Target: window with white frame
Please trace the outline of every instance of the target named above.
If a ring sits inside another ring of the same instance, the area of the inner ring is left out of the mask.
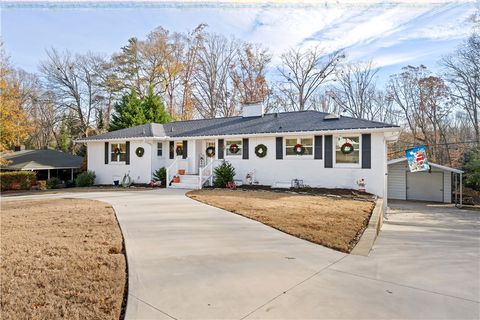
[[[241,139],[239,140],[227,140],[226,143],[226,155],[229,156],[241,156],[242,154],[242,141]]]
[[[355,136],[336,136],[335,161],[338,164],[359,164],[360,158],[360,136]]]
[[[126,144],[124,143],[112,143],[111,146],[111,162],[125,162],[126,160]]]
[[[163,143],[161,142],[157,142],[157,156],[162,157],[163,155]]]
[[[291,138],[285,138],[285,156],[313,156],[313,138],[303,137],[293,137]]]

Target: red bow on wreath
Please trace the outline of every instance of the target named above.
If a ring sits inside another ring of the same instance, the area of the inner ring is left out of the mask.
[[[341,147],[341,152],[344,154],[349,154],[353,152],[354,150],[354,148],[352,144],[347,141],[347,142],[344,143]]]
[[[305,151],[305,149],[302,144],[297,143],[294,147],[294,152],[298,155],[302,155]]]
[[[237,144],[231,144],[229,148],[230,152],[234,154],[236,154],[239,150],[239,148]]]

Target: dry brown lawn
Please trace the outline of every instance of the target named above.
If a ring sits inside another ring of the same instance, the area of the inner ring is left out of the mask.
[[[119,319],[121,313],[126,281],[126,264],[121,233],[111,206],[98,201],[75,199],[20,201],[1,202],[1,319]]]
[[[284,232],[309,241],[344,252],[350,252],[358,241],[366,226],[374,206],[373,202],[336,198],[314,195],[302,195],[283,192],[261,191],[227,190],[208,190],[204,189],[192,191],[186,194],[191,198],[210,205],[227,210],[255,220]]]

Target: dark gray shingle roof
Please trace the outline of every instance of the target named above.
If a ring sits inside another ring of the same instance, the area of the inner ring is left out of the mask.
[[[350,129],[393,128],[399,127],[390,124],[367,120],[343,116],[338,119],[325,119],[328,113],[313,111],[302,111],[300,112],[290,112],[265,114],[263,117],[241,117],[243,116],[220,118],[180,121],[162,124],[147,124],[111,132],[91,137],[81,139],[81,141],[131,138],[154,137],[184,137],[207,136],[237,135],[267,133],[275,133],[309,131],[326,131]]]
[[[52,169],[59,168],[78,168],[82,165],[83,157],[73,155],[59,151],[44,149],[38,150],[25,150],[9,153],[2,155],[4,159],[12,161],[1,169],[20,170]]]

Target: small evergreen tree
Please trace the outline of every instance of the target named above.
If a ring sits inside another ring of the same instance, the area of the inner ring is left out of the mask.
[[[171,117],[165,109],[163,103],[160,98],[153,93],[153,89],[150,88],[146,97],[140,99],[134,91],[129,94],[122,97],[122,101],[114,106],[115,112],[109,127],[109,131],[132,127],[143,124],[155,122],[156,123],[163,123],[171,121]]]
[[[72,128],[73,130],[72,121],[72,116],[73,115],[69,114],[66,116],[64,115],[61,120],[59,134],[57,144],[58,149],[62,150],[64,152],[71,152],[72,148],[72,135],[73,137]]]
[[[464,181],[464,185],[480,192],[480,148],[474,148],[465,154],[463,164],[464,173],[465,177]]]
[[[236,173],[234,168],[232,164],[226,161],[223,161],[221,165],[220,165],[214,169],[214,175],[215,177],[214,182],[214,186],[218,188],[224,188],[226,187],[228,183],[232,183],[234,181],[234,177]]]

